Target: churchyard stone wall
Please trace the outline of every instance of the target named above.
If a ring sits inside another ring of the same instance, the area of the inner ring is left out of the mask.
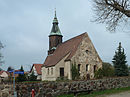
[[[8,82],[4,83],[1,83],[0,81],[0,97],[13,97],[13,84],[11,83],[6,83]]]
[[[53,82],[41,82],[37,83],[39,82],[27,83],[18,83],[16,86],[16,90],[18,95],[16,96],[21,97],[31,97],[31,90],[33,89],[35,90],[35,94],[36,96],[34,97],[57,97],[57,95],[63,94],[74,93],[89,92],[94,91],[98,91],[102,90],[115,88],[128,87],[130,86],[130,77],[119,77],[115,78],[109,78],[93,80],[74,81],[58,82],[57,81]]]

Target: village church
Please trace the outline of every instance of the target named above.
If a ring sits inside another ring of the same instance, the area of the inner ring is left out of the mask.
[[[87,33],[88,32],[82,33],[82,34],[72,38],[64,42],[62,41],[62,37],[63,37],[58,25],[58,19],[57,21],[56,11],[55,13],[55,17],[54,17],[52,29],[49,36],[49,46],[48,55],[45,60],[42,67],[42,81],[46,80],[50,81],[54,81],[59,77],[65,77],[69,79],[70,81],[72,78],[71,69],[73,64],[75,63],[79,72],[81,80],[82,79],[93,79],[94,77],[94,73],[97,69],[102,68],[102,61],[97,52],[94,46]]]

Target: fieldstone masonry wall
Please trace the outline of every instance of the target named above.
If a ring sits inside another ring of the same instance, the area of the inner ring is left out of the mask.
[[[102,67],[102,61],[99,56],[95,48],[88,35],[87,34],[83,35],[85,36],[80,44],[80,45],[77,50],[75,54],[74,55],[71,60],[71,64],[73,64],[75,62],[77,65],[80,64],[80,73],[79,71],[80,75],[80,78],[83,79],[93,79],[94,77],[94,71],[95,73],[94,69],[94,65],[96,67],[95,70],[97,70]],[[88,65],[88,69],[86,72],[86,65]],[[88,76],[89,74],[89,78],[88,78],[87,74]]]
[[[0,83],[0,97],[13,97],[13,85],[10,83]]]
[[[119,77],[117,78],[110,78],[94,80],[75,81],[63,82],[48,82],[32,83],[18,83],[16,87],[16,90],[18,94],[18,97],[31,97],[31,90],[33,89],[35,90],[35,94],[36,96],[34,97],[56,97],[56,96],[61,94],[76,93],[82,92],[95,91],[103,90],[108,89],[124,87],[129,87],[130,85],[130,77]]]

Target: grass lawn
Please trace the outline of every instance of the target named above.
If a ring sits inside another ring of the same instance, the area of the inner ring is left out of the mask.
[[[102,95],[107,95],[114,94],[126,91],[129,91],[130,89],[130,87],[125,87],[127,88],[120,88],[107,90],[99,91],[95,91],[89,94],[85,93],[78,94],[78,96],[76,97],[98,97],[96,96],[101,97],[106,97]],[[72,94],[68,95],[62,95],[57,97],[74,97],[74,95]]]

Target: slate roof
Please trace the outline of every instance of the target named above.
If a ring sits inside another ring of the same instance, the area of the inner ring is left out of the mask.
[[[38,75],[41,75],[42,74],[41,69],[41,68],[43,64],[33,64],[32,68],[35,67],[36,70]],[[32,69],[30,70],[32,71]]]
[[[71,60],[71,59],[75,53],[84,36],[84,35],[88,33],[84,33],[80,35],[79,35],[64,42],[58,45],[56,49],[52,55],[48,55],[43,65],[43,66],[47,67],[56,65],[56,64],[68,54],[70,55],[65,59],[65,61],[70,60]]]

